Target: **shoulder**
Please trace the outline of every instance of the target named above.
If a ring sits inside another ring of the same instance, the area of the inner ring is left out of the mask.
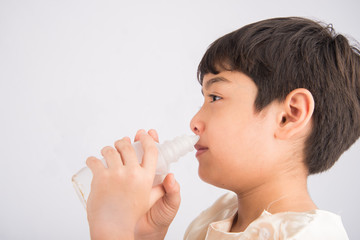
[[[299,240],[303,239],[310,240],[348,240],[348,237],[342,223],[340,216],[333,213],[321,210],[313,210],[315,211],[303,212],[286,212],[274,214],[273,215],[265,211],[259,218],[249,225],[244,234],[249,237],[255,237],[264,236],[270,237],[265,239],[276,239]]]
[[[214,202],[214,204],[204,211],[196,218],[191,222],[186,231],[184,236],[184,240],[205,239],[208,227],[210,223],[220,221],[234,216],[237,210],[237,196],[233,193],[229,192],[218,199]]]
[[[341,240],[348,240],[348,237],[344,227],[340,216],[336,214],[327,211],[321,210],[316,210],[311,214],[313,215],[312,219],[306,227],[301,231],[297,234],[299,239],[312,239]]]

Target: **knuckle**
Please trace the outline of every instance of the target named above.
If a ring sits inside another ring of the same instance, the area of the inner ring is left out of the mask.
[[[115,147],[116,145],[117,150],[126,151],[131,151],[133,148],[130,142],[127,141],[127,138],[124,138],[115,142]]]
[[[113,148],[109,146],[104,147],[101,151],[102,155],[112,154],[116,152],[117,151]]]
[[[126,136],[127,137],[125,137],[122,139],[128,143],[131,143],[131,139],[130,138]]]
[[[136,135],[140,135],[145,133],[147,132],[143,129],[139,129],[136,134]]]
[[[86,160],[86,164],[89,168],[93,168],[93,167],[97,166],[98,162],[99,161],[101,161],[95,157],[91,156],[92,157],[88,157]]]
[[[120,147],[122,143],[122,140],[117,140],[116,142],[115,140],[114,146],[116,147]]]
[[[98,159],[92,156],[91,156],[86,159],[86,163],[87,165],[92,164]]]
[[[147,138],[151,137],[144,131],[145,132],[141,132],[139,135],[139,139],[141,140],[145,140],[145,141],[149,139]]]

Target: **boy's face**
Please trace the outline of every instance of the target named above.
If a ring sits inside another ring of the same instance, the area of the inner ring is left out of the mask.
[[[274,169],[276,164],[273,159],[277,158],[273,143],[274,129],[276,122],[275,116],[277,111],[276,104],[271,104],[259,113],[255,113],[254,103],[257,93],[257,88],[255,84],[249,77],[242,73],[235,71],[223,71],[216,75],[212,74],[206,74],[204,78],[202,91],[204,96],[204,101],[203,105],[199,111],[193,118],[191,122],[191,127],[195,134],[199,135],[200,139],[196,147],[198,151],[196,155],[199,162],[199,176],[205,181],[216,186],[236,191],[249,187],[253,184],[262,184],[258,181],[264,181]]]

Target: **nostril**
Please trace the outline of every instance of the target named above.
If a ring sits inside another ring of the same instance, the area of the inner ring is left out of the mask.
[[[199,128],[196,126],[193,127],[193,132],[198,135],[200,132]]]
[[[204,130],[203,127],[204,129],[203,123],[194,117],[190,123],[190,127],[191,131],[195,133],[196,135],[200,135],[200,133]]]

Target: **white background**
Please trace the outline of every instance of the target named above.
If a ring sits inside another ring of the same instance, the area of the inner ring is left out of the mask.
[[[126,135],[133,137],[138,128],[156,128],[162,141],[185,133],[190,134],[189,121],[202,104],[202,96],[196,78],[197,65],[209,44],[219,37],[246,24],[267,18],[282,16],[303,16],[331,23],[338,32],[347,34],[360,41],[360,27],[359,0],[328,1],[208,1],[90,1],[50,0],[16,1],[0,0],[0,234],[0,239],[89,239],[88,229],[85,211],[77,197],[71,183],[71,176],[84,165],[86,158],[91,155],[98,156],[101,148]],[[358,217],[360,213],[360,164],[359,159],[360,147],[359,140],[329,172],[310,178],[309,186],[312,197],[321,209],[329,210],[341,215],[350,239],[360,239]],[[224,191],[205,184],[197,177],[197,161],[191,152],[172,168],[182,188],[182,205],[165,239],[181,239],[189,222],[216,199]]]

